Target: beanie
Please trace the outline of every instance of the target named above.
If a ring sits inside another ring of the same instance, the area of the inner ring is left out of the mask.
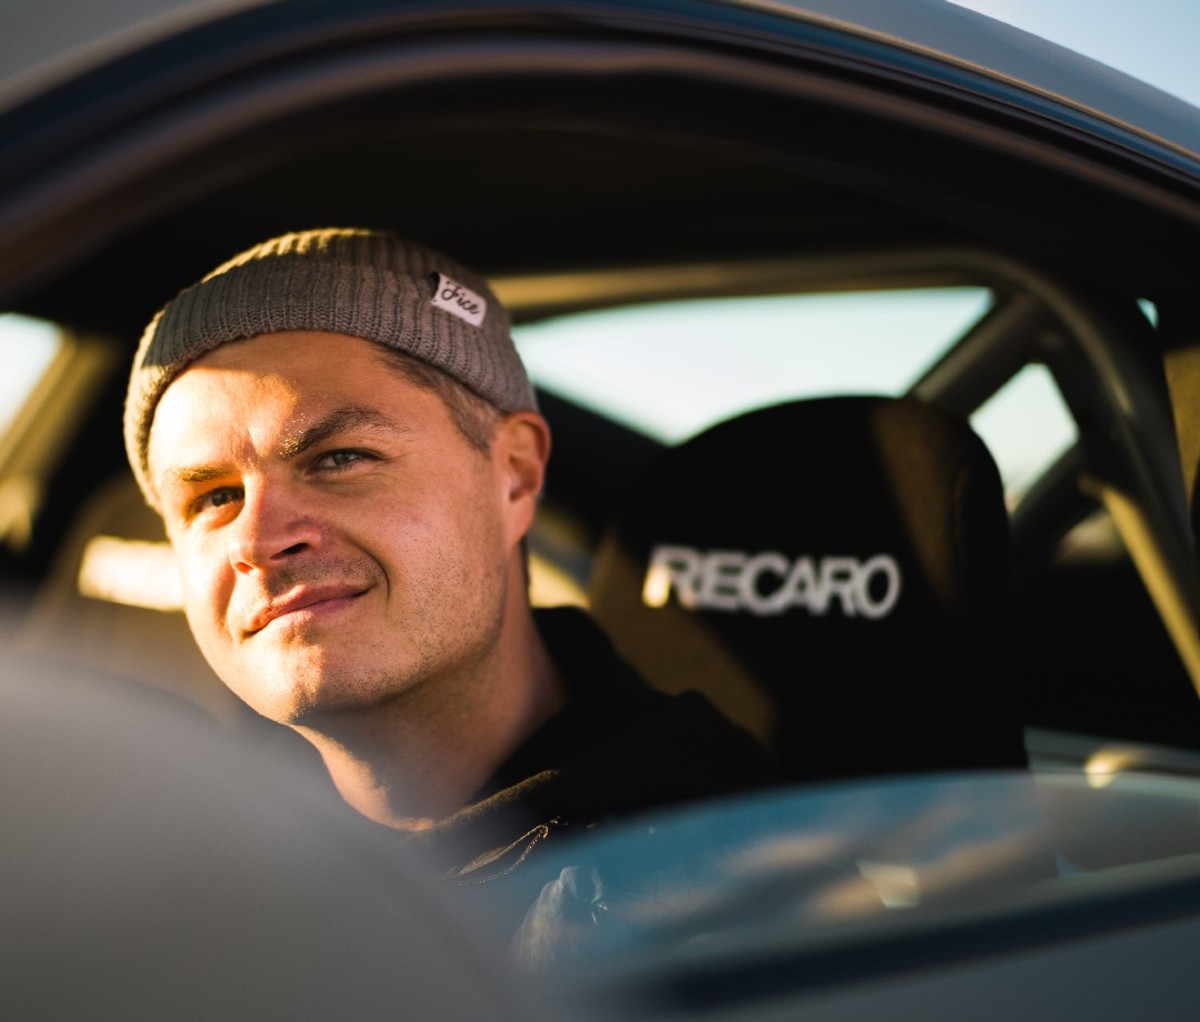
[[[142,336],[130,376],[124,414],[124,435],[128,458],[144,495],[153,506],[158,506],[148,478],[147,447],[156,407],[167,387],[192,362],[221,345],[266,334],[302,330],[342,334],[373,341],[436,367],[505,413],[536,406],[531,386],[511,338],[508,316],[483,278],[439,253],[386,232],[360,229],[322,229],[289,234],[271,239],[240,254],[173,299],[154,318]]]

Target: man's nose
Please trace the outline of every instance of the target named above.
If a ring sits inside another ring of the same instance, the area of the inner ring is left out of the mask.
[[[299,494],[285,484],[270,485],[252,484],[245,488],[242,507],[233,525],[230,559],[235,570],[245,575],[281,566],[306,552],[317,548],[322,542],[323,528],[309,512]]]

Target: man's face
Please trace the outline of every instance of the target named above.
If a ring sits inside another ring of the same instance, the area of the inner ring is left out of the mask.
[[[323,333],[295,332],[228,344],[201,358],[170,385],[157,408],[149,443],[150,472],[181,567],[186,614],[200,647],[220,677],[248,704],[277,722],[302,724],[323,712],[364,708],[401,696],[436,678],[467,679],[487,668],[520,564],[517,546],[531,519],[536,493],[520,500],[520,467],[507,440],[528,446],[529,434],[512,433],[512,421],[502,422],[488,454],[472,448],[456,428],[439,396],[400,377],[373,342]]]

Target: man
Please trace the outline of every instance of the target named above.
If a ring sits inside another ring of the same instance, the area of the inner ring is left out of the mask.
[[[696,695],[672,699],[649,690],[619,660],[590,620],[578,610],[531,611],[523,539],[533,522],[550,450],[550,435],[510,337],[507,316],[483,279],[441,255],[379,231],[323,230],[282,236],[243,253],[170,302],[147,328],[133,366],[124,418],[128,455],[145,497],[162,515],[180,566],[187,619],[202,651],[221,679],[254,710],[302,734],[316,747],[344,801],[379,824],[418,835],[455,877],[475,883],[503,873],[551,834],[647,807],[763,783],[771,774],[762,751]]]

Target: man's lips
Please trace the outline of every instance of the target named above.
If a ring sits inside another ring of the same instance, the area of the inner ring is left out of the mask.
[[[314,615],[334,609],[364,594],[369,587],[359,585],[339,584],[330,586],[305,586],[295,589],[272,601],[253,616],[244,634],[252,635],[262,630],[275,621],[303,612]]]

